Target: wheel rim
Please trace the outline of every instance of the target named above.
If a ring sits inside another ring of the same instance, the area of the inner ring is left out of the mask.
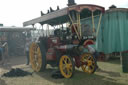
[[[60,69],[61,74],[66,78],[70,78],[72,75],[73,71],[73,67],[71,59],[67,56],[62,56],[60,59],[59,67]]]
[[[33,70],[37,72],[39,72],[41,69],[42,61],[42,57],[40,48],[38,44],[34,43],[32,43],[30,49],[29,56],[30,54],[30,60],[32,67]]]
[[[81,61],[82,65],[81,67],[83,71],[89,73],[90,74],[94,72],[95,68],[95,61],[92,55],[88,53],[84,53],[81,57]]]

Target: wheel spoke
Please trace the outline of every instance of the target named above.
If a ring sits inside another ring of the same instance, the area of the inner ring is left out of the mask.
[[[66,67],[68,68],[72,68],[72,64],[67,64]]]
[[[68,75],[72,74],[71,73],[70,69],[68,67],[67,70]]]
[[[63,63],[62,68],[65,69],[66,67],[65,63],[64,65]]]
[[[65,60],[64,59],[64,63],[67,64],[67,61]]]

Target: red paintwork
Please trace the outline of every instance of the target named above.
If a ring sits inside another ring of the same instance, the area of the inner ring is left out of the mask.
[[[56,53],[54,48],[49,48],[46,54],[47,57],[45,58],[48,60],[56,60]]]
[[[55,46],[59,46],[61,44],[59,38],[57,37],[49,37],[48,40],[48,48],[53,48]]]
[[[73,42],[71,42],[75,45],[78,45],[79,44],[79,40],[73,40]]]
[[[55,61],[56,59],[56,51],[58,50],[62,53],[60,54],[65,54],[66,51],[68,46],[67,45],[63,45],[60,43],[60,39],[57,37],[49,37],[48,40],[48,48],[49,48],[46,54],[46,57],[47,61]],[[80,60],[81,56],[73,56],[75,59],[75,66],[79,68],[81,65],[85,64],[87,63],[82,63]],[[92,40],[86,40],[84,43],[84,47],[88,46],[86,45],[94,44],[94,41]],[[78,40],[74,41],[75,42]]]
[[[89,63],[85,62],[81,62],[81,65],[87,65]]]
[[[67,46],[68,45],[62,45],[60,42],[59,38],[56,37],[52,38],[54,37],[49,37],[48,40],[48,46],[49,48],[46,54],[46,57],[47,61],[51,61],[56,60],[56,50],[58,50],[62,53],[60,54],[64,54],[66,52]],[[80,61],[81,56],[73,56],[75,59],[75,66],[79,68],[81,65],[86,64],[86,63]],[[92,40],[86,40],[84,43],[84,47],[88,46],[86,45],[94,44],[94,41]]]
[[[104,7],[98,6],[99,5],[86,4],[81,4],[79,5],[75,5],[68,7],[68,12],[72,11],[73,10],[78,11],[76,12],[80,12],[84,9],[87,9],[93,12],[96,10],[100,10],[103,14],[105,11]]]
[[[60,42],[58,37],[49,37],[48,40],[48,48],[49,48],[46,54],[46,58],[49,62],[49,59],[51,61],[52,60],[56,60],[56,54],[55,50],[56,52],[55,47],[58,46],[59,46]]]
[[[74,56],[75,60],[75,66],[78,68],[81,66],[80,57],[81,56]]]
[[[86,40],[84,43],[84,47],[88,47],[86,46],[89,45],[95,44],[93,40]]]
[[[51,61],[52,60],[56,60],[56,50],[58,50],[63,53],[64,52],[66,51],[66,45],[62,45],[60,42],[60,39],[57,37],[49,37],[48,40],[48,48],[49,48],[46,54],[46,58],[49,62],[49,59]]]

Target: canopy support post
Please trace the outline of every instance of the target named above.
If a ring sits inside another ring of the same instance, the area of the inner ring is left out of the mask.
[[[99,22],[97,27],[96,36],[97,38],[99,31],[101,22],[102,16],[102,12],[100,15]]]
[[[76,28],[70,15],[69,13],[69,17],[71,21],[75,31],[77,35],[79,40],[80,40],[80,37],[78,32]]]
[[[47,23],[47,36],[49,37],[50,34],[49,29],[49,25]]]
[[[92,12],[92,21],[93,29],[93,33],[95,33],[95,28],[94,19],[93,10]]]
[[[44,33],[43,24],[42,26],[42,34],[43,32],[42,36],[44,37],[45,36]]]
[[[32,34],[35,39],[35,34],[33,30],[32,33]],[[33,23],[32,25],[33,29],[35,26]],[[36,27],[36,29],[35,32],[37,29]],[[34,40],[33,39],[33,41],[34,41]]]
[[[78,14],[79,22],[79,27],[80,37],[82,37],[81,32],[81,26],[80,17],[80,13]]]

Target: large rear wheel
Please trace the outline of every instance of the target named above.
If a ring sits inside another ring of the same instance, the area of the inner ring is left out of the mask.
[[[91,74],[95,72],[96,70],[96,60],[93,56],[93,55],[89,53],[85,53],[81,55],[81,65],[82,63],[81,67],[83,71],[88,73]]]
[[[73,60],[70,56],[66,55],[62,55],[64,56],[61,56],[59,63],[59,68],[61,73],[65,78],[69,78],[73,76],[75,68],[75,66]]]
[[[45,54],[47,53],[43,52],[42,51],[46,48],[41,48],[40,44],[36,43],[33,42],[30,47],[29,54],[30,58],[30,62],[32,66],[32,69],[37,72],[44,71],[46,67],[46,58]]]

